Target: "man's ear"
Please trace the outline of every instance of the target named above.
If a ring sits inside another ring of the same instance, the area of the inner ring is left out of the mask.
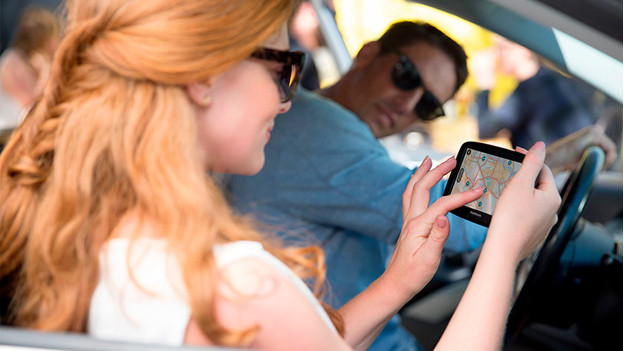
[[[373,59],[377,56],[380,50],[380,44],[377,40],[372,42],[369,42],[363,45],[354,59],[352,64],[353,68],[358,69],[368,66]]]
[[[203,107],[207,107],[210,103],[210,88],[209,84],[196,82],[186,84],[187,93],[192,101],[197,105]]]

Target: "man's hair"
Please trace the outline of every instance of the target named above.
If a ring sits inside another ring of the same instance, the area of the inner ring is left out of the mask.
[[[395,49],[399,49],[403,47],[413,45],[420,42],[425,42],[438,48],[450,57],[454,63],[455,67],[456,83],[454,93],[458,91],[468,77],[467,61],[467,56],[462,46],[435,27],[428,23],[417,21],[401,21],[391,25],[378,40],[381,45],[380,55],[388,53]]]

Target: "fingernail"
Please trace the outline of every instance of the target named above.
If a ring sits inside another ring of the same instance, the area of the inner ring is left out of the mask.
[[[486,187],[481,186],[481,187],[471,189],[472,192],[479,193],[483,193],[483,192],[485,188]]]
[[[440,228],[444,228],[446,226],[447,222],[444,218],[443,216],[439,216],[435,218],[436,226]]]
[[[538,142],[537,141],[534,147],[539,150],[545,150],[545,143],[541,141]]]

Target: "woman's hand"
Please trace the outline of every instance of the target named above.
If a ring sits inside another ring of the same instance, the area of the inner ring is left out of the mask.
[[[462,206],[479,198],[483,193],[483,187],[442,197],[429,207],[430,189],[455,167],[456,161],[453,157],[431,170],[432,161],[427,157],[411,178],[403,195],[403,227],[394,252],[384,276],[391,279],[396,290],[405,294],[406,298],[410,298],[422,289],[431,279],[437,270],[440,260],[443,247],[449,235],[449,222],[445,216],[449,211]]]
[[[497,203],[482,251],[468,286],[456,310],[439,342],[436,346],[436,350],[455,350],[460,349],[483,350],[500,350],[512,296],[517,264],[540,244],[557,219],[556,212],[561,201],[551,172],[543,163],[545,154],[545,144],[539,141],[527,153],[520,169],[504,190]],[[526,150],[516,150],[524,153]]]
[[[517,147],[517,151],[526,153],[522,166],[518,172],[504,190],[496,205],[486,240],[487,246],[488,240],[496,245],[498,250],[503,250],[508,255],[516,255],[516,263],[526,257],[542,243],[551,227],[556,223],[557,219],[556,213],[561,201],[551,170],[544,163],[545,147],[543,142],[538,142],[527,152]]]
[[[441,178],[455,167],[456,162],[453,157],[431,171],[432,161],[427,157],[409,181],[403,196],[403,217],[404,223],[393,255],[385,272],[365,290],[338,310],[345,320],[345,339],[355,349],[366,350],[386,324],[400,309],[406,303],[430,281],[437,269],[440,261],[442,249],[449,234],[449,223],[445,216],[449,211],[479,198],[483,192],[481,188],[442,197],[429,207],[430,190]]]

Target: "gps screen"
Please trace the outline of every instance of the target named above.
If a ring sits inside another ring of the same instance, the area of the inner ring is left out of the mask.
[[[484,194],[478,199],[466,205],[467,207],[492,215],[495,205],[503,190],[520,168],[521,163],[473,149],[467,148],[465,153],[452,189],[452,193],[464,191],[477,187],[484,186]]]

